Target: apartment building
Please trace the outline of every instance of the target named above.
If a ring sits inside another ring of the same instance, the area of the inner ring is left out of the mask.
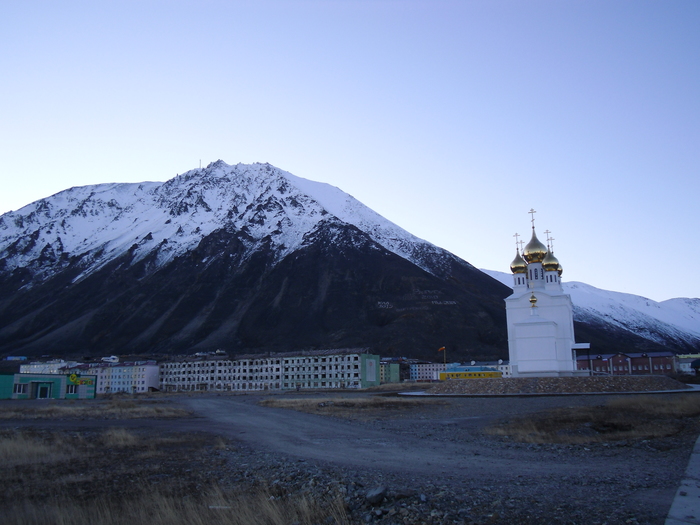
[[[79,373],[94,375],[96,379],[96,394],[123,393],[138,394],[160,389],[159,378],[159,365],[154,361],[133,361],[135,362],[111,363],[107,362],[93,363],[85,363],[63,368],[60,373]]]
[[[440,372],[444,372],[446,369],[446,363],[418,362],[410,364],[410,380],[413,381],[423,382],[428,381],[438,381]],[[449,363],[447,366],[459,365],[457,363]]]
[[[48,361],[42,362],[38,361],[20,365],[20,373],[25,374],[63,374],[62,369],[80,364],[76,361],[67,361],[60,359],[53,359]]]
[[[676,355],[668,351],[618,353],[614,354],[580,355],[576,356],[578,370],[586,370],[592,375],[670,375],[678,373],[678,360]]]
[[[165,391],[254,391],[322,388],[364,388],[379,384],[379,356],[370,354],[364,349],[345,349],[343,350],[323,350],[288,353],[243,355],[235,359],[218,359],[214,356],[188,358],[160,363],[160,388]]]

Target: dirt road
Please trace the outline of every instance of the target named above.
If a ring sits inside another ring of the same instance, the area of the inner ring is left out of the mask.
[[[259,407],[257,396],[187,398],[184,403],[206,421],[200,428],[224,435],[270,452],[281,453],[291,457],[328,462],[344,467],[360,469],[378,469],[407,475],[422,476],[449,475],[474,479],[514,478],[519,475],[536,476],[555,476],[568,475],[574,469],[580,474],[595,476],[601,471],[609,472],[611,468],[610,458],[592,458],[582,463],[579,458],[533,450],[506,451],[498,447],[484,447],[484,443],[467,440],[467,435],[475,432],[490,415],[462,416],[453,412],[447,418],[383,422],[381,426],[363,424],[283,409]],[[432,429],[436,431],[448,430],[455,435],[449,440],[421,436]],[[468,400],[452,400],[452,404],[469,404]],[[628,467],[624,459],[620,457],[620,467]]]
[[[224,436],[231,445],[216,453],[217,465],[206,474],[224,485],[255,482],[286,494],[307,494],[311,491],[341,491],[354,522],[404,524],[432,523],[499,524],[635,524],[660,525],[664,522],[697,436],[690,432],[654,440],[582,445],[531,445],[484,435],[483,427],[495,418],[518,415],[554,407],[600,405],[607,400],[603,397],[586,396],[531,398],[449,398],[436,405],[429,405],[390,414],[379,412],[350,421],[258,405],[262,395],[202,395],[166,397],[162,400],[191,409],[193,417],[167,420],[0,420],[0,427],[42,427],[64,429],[132,428],[146,435],[172,432],[202,432]],[[366,493],[374,487],[386,487],[386,497],[378,504],[370,502]],[[182,456],[183,475],[189,475],[188,457]],[[324,399],[336,394],[323,393]],[[337,395],[368,395],[345,393]]]

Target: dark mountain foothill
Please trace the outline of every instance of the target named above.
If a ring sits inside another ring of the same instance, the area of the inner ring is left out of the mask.
[[[77,272],[70,267],[37,286],[8,293],[13,287],[13,275],[2,276],[0,349],[27,354],[70,354],[79,349],[80,354],[145,353],[181,353],[222,349],[233,353],[254,351],[286,351],[305,348],[369,347],[383,355],[429,355],[445,344],[465,358],[473,352],[503,356],[506,346],[503,298],[510,293],[507,288],[467,265],[454,264],[448,280],[440,279],[381,247],[352,225],[324,224],[301,248],[274,265],[271,250],[259,249],[251,257],[243,258],[244,245],[235,234],[221,229],[203,238],[198,247],[153,272],[148,271],[155,254],[134,263],[129,252],[81,280],[70,282]]]

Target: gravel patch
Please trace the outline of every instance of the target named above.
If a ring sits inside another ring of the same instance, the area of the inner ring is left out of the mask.
[[[401,438],[418,439],[437,448],[464,445],[464,451],[476,459],[492,458],[512,463],[512,472],[472,475],[468,468],[453,469],[448,465],[436,465],[432,473],[418,475],[409,467],[415,459],[408,454],[404,459],[406,469],[352,468],[341,464],[287,457],[283,452],[273,453],[242,444],[233,451],[221,453],[227,460],[222,479],[251,480],[270,487],[277,497],[335,493],[344,498],[351,523],[401,524],[463,524],[467,525],[510,524],[520,525],[549,524],[612,525],[633,524],[659,525],[664,523],[676,490],[681,480],[698,433],[697,422],[689,422],[684,432],[661,439],[578,445],[544,444],[527,444],[486,435],[483,426],[496,419],[565,406],[587,406],[605,404],[606,396],[573,396],[568,397],[466,397],[444,398],[442,403],[396,413],[389,417],[378,413],[373,419],[365,414],[352,422],[360,436],[365,431],[379,431]],[[569,465],[568,469],[547,469],[551,465]]]
[[[461,394],[484,395],[525,394],[559,394],[642,392],[677,390],[691,389],[687,385],[665,376],[600,376],[598,377],[575,377],[563,378],[559,377],[545,378],[479,378],[463,380],[449,380],[430,387],[429,394]]]

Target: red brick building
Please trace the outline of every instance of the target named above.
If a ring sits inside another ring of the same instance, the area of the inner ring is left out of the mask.
[[[593,375],[668,375],[678,373],[677,357],[671,352],[650,352],[646,353],[589,354],[577,355],[577,370],[591,370]]]

